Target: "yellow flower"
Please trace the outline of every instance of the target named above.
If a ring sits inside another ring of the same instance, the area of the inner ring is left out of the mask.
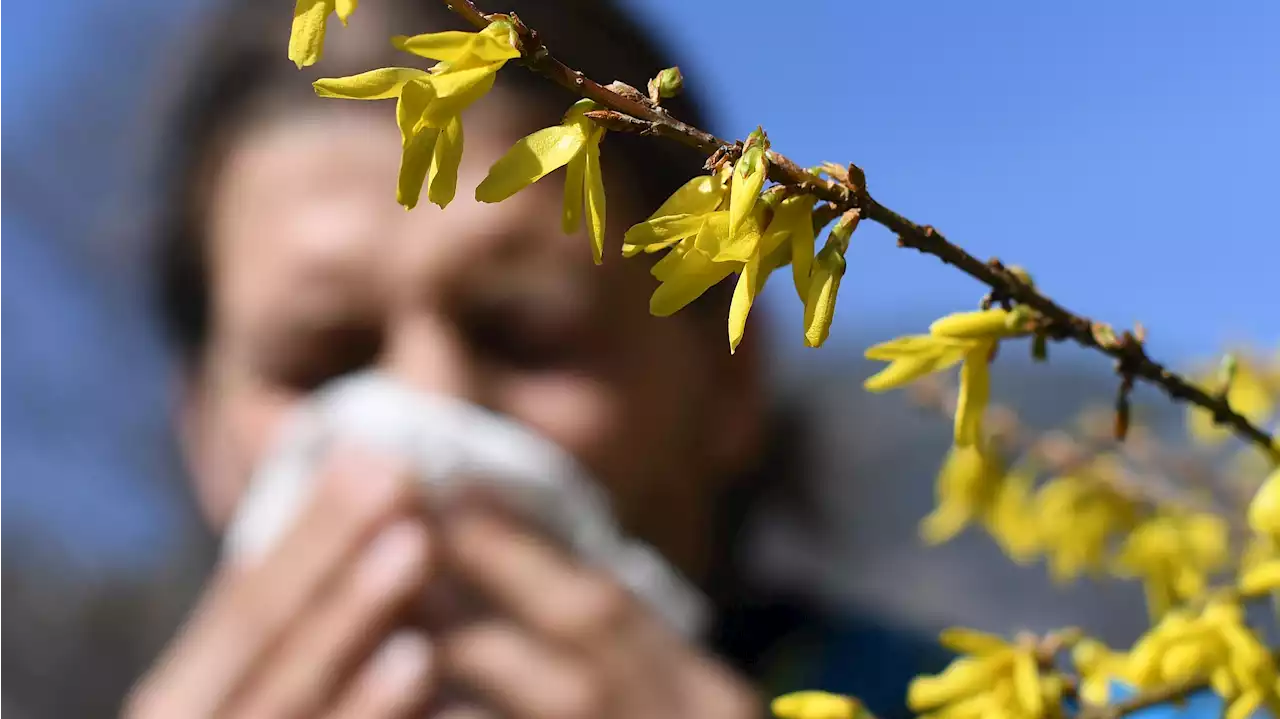
[[[1258,535],[1249,540],[1241,554],[1238,582],[1237,586],[1242,594],[1253,597],[1274,593],[1280,593],[1280,544],[1268,536]]]
[[[860,210],[852,209],[844,213],[831,231],[823,248],[811,261],[812,245],[810,241],[797,242],[793,247],[792,254],[795,259],[806,264],[806,269],[797,265],[793,271],[793,279],[805,305],[804,310],[805,344],[810,347],[819,347],[827,340],[834,317],[835,307],[841,282],[846,270],[845,254],[848,249],[851,237],[859,222]]]
[[[1264,481],[1251,502],[1248,511],[1248,520],[1251,528],[1260,535],[1269,538],[1272,542],[1280,543],[1280,469],[1272,471]]]
[[[1274,658],[1266,646],[1247,625],[1242,607],[1235,601],[1217,599],[1208,603],[1198,617],[1179,611],[1171,611],[1149,632],[1136,643],[1130,653],[1128,672],[1133,683],[1141,689],[1208,678],[1210,686],[1227,702],[1226,717],[1244,719],[1265,704],[1273,714],[1280,708],[1277,683],[1280,678]]]
[[[872,392],[882,392],[901,387],[931,373],[943,371],[961,361],[976,344],[971,341],[936,337],[932,335],[915,335],[897,338],[874,346],[865,351],[865,355],[868,359],[888,361],[889,365],[865,381],[864,388]]]
[[[314,84],[315,93],[322,97],[361,100],[397,99],[396,115],[402,138],[402,155],[397,184],[397,201],[408,209],[416,206],[423,184],[431,177],[429,199],[443,207],[452,199],[462,147],[462,131],[460,122],[455,118],[444,131],[426,126],[422,121],[423,109],[433,101],[434,93],[430,74],[420,69],[392,67],[377,69],[349,77],[319,79]]]
[[[300,69],[314,64],[322,58],[327,19],[330,14],[335,12],[344,26],[357,7],[358,0],[296,0],[295,8],[289,43],[288,56]]]
[[[1032,486],[1035,475],[1024,466],[1014,470],[1004,477],[996,491],[988,511],[983,519],[984,525],[1000,547],[1015,563],[1024,564],[1035,558],[1042,549],[1043,542],[1032,498]]]
[[[954,421],[954,441],[959,446],[968,446],[982,441],[982,420],[990,397],[990,359],[995,346],[994,340],[979,340],[966,352],[960,374],[959,392]]]
[[[872,347],[866,353],[867,358],[891,361],[890,365],[864,382],[864,387],[871,392],[879,392],[903,386],[928,374],[944,370],[963,360],[955,419],[954,436],[956,446],[968,446],[982,440],[982,420],[989,400],[990,384],[989,360],[999,339],[1025,333],[1020,327],[1019,313],[998,309],[976,312],[956,313],[935,321],[930,327],[930,334],[904,337]]]
[[[814,198],[808,195],[782,196],[781,191],[768,193],[765,200],[755,204],[735,238],[729,231],[731,212],[722,208],[729,192],[726,186],[727,174],[695,178],[674,193],[649,219],[630,228],[624,237],[624,255],[668,247],[672,250],[653,267],[652,274],[662,282],[651,298],[650,309],[657,316],[669,316],[733,273],[739,274],[730,309],[728,331],[731,352],[735,351],[743,336],[749,311],[773,270],[790,260],[792,243],[812,247],[812,210]]]
[[[1257,425],[1264,422],[1272,415],[1275,408],[1275,399],[1272,388],[1268,384],[1266,375],[1261,369],[1246,361],[1240,359],[1235,364],[1226,398],[1229,407]],[[1230,430],[1216,425],[1210,410],[1192,406],[1188,409],[1186,419],[1188,431],[1193,439],[1205,444],[1218,444],[1230,435]],[[1202,377],[1201,386],[1212,394],[1214,380]]]
[[[829,237],[823,248],[814,259],[804,308],[805,344],[810,347],[819,347],[827,340],[834,317],[835,306],[841,281],[846,270],[843,243],[834,237]]]
[[[778,265],[778,260],[772,258],[778,249],[791,244],[812,248],[814,239],[812,212],[814,198],[809,195],[796,195],[781,200],[767,226],[762,233],[755,229],[752,218],[743,224],[749,229],[738,234],[749,239],[735,247],[731,241],[712,259],[719,260],[741,260],[742,266],[732,299],[729,316],[728,329],[731,353],[735,351],[743,336],[747,318],[756,296],[763,288],[770,274]],[[785,258],[790,259],[792,252],[788,250]]]
[[[428,188],[428,199],[442,208],[446,207],[456,193],[457,173],[463,150],[463,132],[459,113],[492,86],[493,76],[506,60],[520,55],[512,44],[510,23],[493,22],[481,33],[447,32],[395,39],[397,46],[414,53],[443,60],[429,71],[407,68],[383,68],[348,77],[320,79],[313,84],[317,94],[323,97],[360,100],[397,99],[396,116],[402,139],[402,155],[397,186],[397,202],[409,209],[416,207],[424,183]]]
[[[396,48],[419,56],[439,61],[431,70],[431,83],[434,90],[434,100],[424,111],[423,118],[427,126],[441,128],[492,88],[497,73],[507,61],[521,56],[515,45],[513,26],[508,21],[498,20],[491,23],[479,33],[455,31],[395,37],[391,41]]]
[[[1162,616],[1177,602],[1197,595],[1204,591],[1208,575],[1223,568],[1228,560],[1228,526],[1223,518],[1207,513],[1190,514],[1165,514],[1150,519],[1138,526],[1124,542],[1116,559],[1118,570],[1126,575],[1141,577],[1146,591],[1148,607],[1153,619]]]
[[[1105,475],[1118,471],[1112,458],[1104,456],[1074,474],[1055,478],[1042,485],[1036,495],[1034,512],[1052,578],[1059,583],[1073,579],[1086,570],[1096,570],[1102,567],[1111,538],[1133,526],[1137,511],[1132,502],[1115,491],[1104,480]]]
[[[907,702],[912,710],[943,719],[962,719],[997,716],[1037,718],[1058,712],[1063,686],[1059,677],[1042,675],[1034,647],[1027,645],[1012,645],[995,636],[964,629],[948,629],[941,634],[943,644],[964,654],[938,675],[917,677],[910,683]]]
[[[730,192],[729,209],[728,241],[735,243],[739,242],[739,236],[747,219],[752,213],[766,178],[768,169],[767,151],[770,144],[762,128],[758,127],[748,137],[742,154],[734,167]]]
[[[1025,334],[1019,325],[1022,313],[997,308],[986,310],[954,313],[933,322],[929,329],[931,335],[958,339],[987,340],[998,339]]]
[[[953,446],[948,453],[935,483],[936,507],[921,523],[920,530],[923,539],[930,544],[937,544],[951,540],[971,522],[986,516],[996,497],[1004,476],[1004,468],[993,450],[975,444],[963,447]]]
[[[560,125],[542,129],[520,140],[492,166],[487,176],[476,189],[476,200],[490,203],[502,201],[553,171],[567,165],[561,227],[567,235],[576,232],[581,225],[585,197],[588,221],[587,225],[595,263],[600,264],[602,260],[605,226],[605,199],[598,147],[606,131],[589,120],[583,113],[595,108],[595,103],[584,99],[576,103],[566,114]]]
[[[674,193],[644,222],[634,225],[624,235],[623,256],[630,257],[642,251],[650,253],[669,248],[681,240],[695,236],[701,228],[708,215],[722,208],[722,203],[726,200],[732,167],[726,164],[717,174],[696,177],[686,183]]]
[[[669,252],[652,267],[651,274],[661,283],[650,298],[650,312],[656,316],[668,316],[681,309],[737,270],[741,263],[729,262],[716,262],[700,247],[714,245],[728,234],[728,212],[718,211],[704,215],[694,237],[686,237],[673,246]]]
[[[771,702],[771,713],[780,719],[861,719],[870,717],[858,700],[852,697],[819,691],[798,691],[779,696]]]
[[[1127,654],[1111,650],[1102,642],[1088,638],[1083,638],[1072,648],[1072,661],[1081,678],[1080,694],[1088,702],[1099,705],[1105,704],[1110,698],[1110,686],[1114,680],[1118,680],[1128,683],[1133,681],[1129,669],[1130,662]]]

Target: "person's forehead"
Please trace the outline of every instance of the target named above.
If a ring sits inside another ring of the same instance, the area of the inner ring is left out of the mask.
[[[494,110],[468,114],[465,153],[455,200],[445,212],[425,202],[408,213],[393,200],[401,146],[390,103],[344,103],[346,107],[269,117],[249,129],[228,154],[215,192],[210,239],[220,277],[214,291],[239,295],[217,305],[243,305],[236,314],[311,315],[335,311],[333,305],[354,296],[366,304],[371,294],[408,282],[418,288],[451,283],[451,275],[462,273],[473,283],[471,291],[525,294],[532,301],[558,306],[589,305],[603,311],[629,286],[627,301],[645,305],[651,285],[643,260],[624,260],[614,252],[601,268],[591,265],[585,235],[565,236],[560,229],[562,179],[555,173],[496,206],[476,202],[471,194],[492,163],[519,137],[509,122],[470,118],[493,118]],[[613,237],[621,236],[627,203],[624,178],[609,178]]]

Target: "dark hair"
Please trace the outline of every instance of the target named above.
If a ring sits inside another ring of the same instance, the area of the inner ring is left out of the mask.
[[[404,64],[406,56],[391,49],[389,35],[469,28],[441,2],[430,0],[385,0],[360,7],[353,25],[367,13],[383,13],[387,32],[382,42],[354,48],[341,47],[348,32],[331,20],[325,55],[318,65],[301,72],[285,57],[290,18],[288,3],[257,0],[231,0],[221,3],[200,26],[206,29],[179,81],[170,123],[163,134],[157,177],[158,218],[154,254],[158,307],[165,331],[186,360],[195,360],[203,349],[210,326],[210,283],[207,274],[202,200],[216,171],[220,147],[267,105],[300,104],[314,98],[309,82],[317,77],[352,74],[381,66]],[[608,0],[499,0],[493,10],[515,13],[533,27],[563,62],[602,82],[618,79],[640,88],[660,69],[677,64],[634,19]],[[701,156],[675,144],[616,134],[610,137],[608,154],[616,163],[629,169],[643,207],[656,207],[680,184],[700,171]],[[498,86],[524,97],[532,112],[546,114],[551,125],[574,99],[565,89],[517,68],[500,74]],[[664,103],[681,118],[704,127],[702,115],[687,93]]]

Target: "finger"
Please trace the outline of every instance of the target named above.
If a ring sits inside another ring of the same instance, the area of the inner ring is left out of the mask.
[[[314,714],[327,701],[344,676],[398,615],[421,591],[428,572],[429,543],[425,528],[419,520],[403,519],[382,532],[363,553],[355,567],[334,586],[307,617],[303,617],[255,676],[232,714],[239,716],[305,716]]]
[[[435,664],[432,647],[426,637],[416,632],[404,631],[394,635],[383,644],[353,681],[351,685],[328,714],[329,719],[395,719],[416,715],[428,701],[434,684],[432,675]]]
[[[539,642],[511,623],[492,621],[461,628],[442,636],[438,643],[439,674],[443,681],[456,682],[496,708],[501,715],[524,719],[572,719],[608,716],[603,685],[588,664],[573,661],[550,645]]]
[[[498,610],[538,633],[556,640],[578,643],[598,643],[602,636],[611,636],[630,631],[640,617],[636,601],[624,587],[602,573],[588,570],[548,541],[496,514],[472,508],[460,508],[443,522],[444,546],[456,572]]]
[[[170,649],[158,670],[147,683],[179,704],[187,715],[209,714],[236,692],[257,663],[350,557],[379,523],[413,503],[413,489],[403,472],[389,463],[370,458],[359,461],[352,459],[327,469],[313,498],[275,549],[255,565],[228,564],[223,567],[175,646]]]

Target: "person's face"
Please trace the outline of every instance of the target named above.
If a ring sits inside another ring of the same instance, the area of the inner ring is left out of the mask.
[[[471,194],[494,160],[519,136],[533,129],[518,121],[517,106],[493,96],[466,116],[466,148],[455,199],[444,212],[426,202],[407,213],[393,199],[401,144],[390,109],[329,101],[321,110],[258,121],[239,134],[222,157],[206,205],[212,296],[212,333],[187,414],[187,442],[205,510],[217,525],[226,522],[248,477],[289,410],[321,382],[375,364],[428,391],[458,396],[510,416],[568,449],[607,485],[623,523],[672,555],[687,554],[690,533],[704,533],[715,482],[749,462],[761,414],[752,349],[729,356],[722,318],[699,317],[693,309],[666,319],[649,316],[647,297],[654,287],[646,261],[620,258],[616,237],[646,212],[628,195],[625,173],[610,172],[605,148],[611,244],[602,267],[593,265],[586,235],[564,236],[560,228],[562,172],[557,172],[498,205],[478,204]]]

